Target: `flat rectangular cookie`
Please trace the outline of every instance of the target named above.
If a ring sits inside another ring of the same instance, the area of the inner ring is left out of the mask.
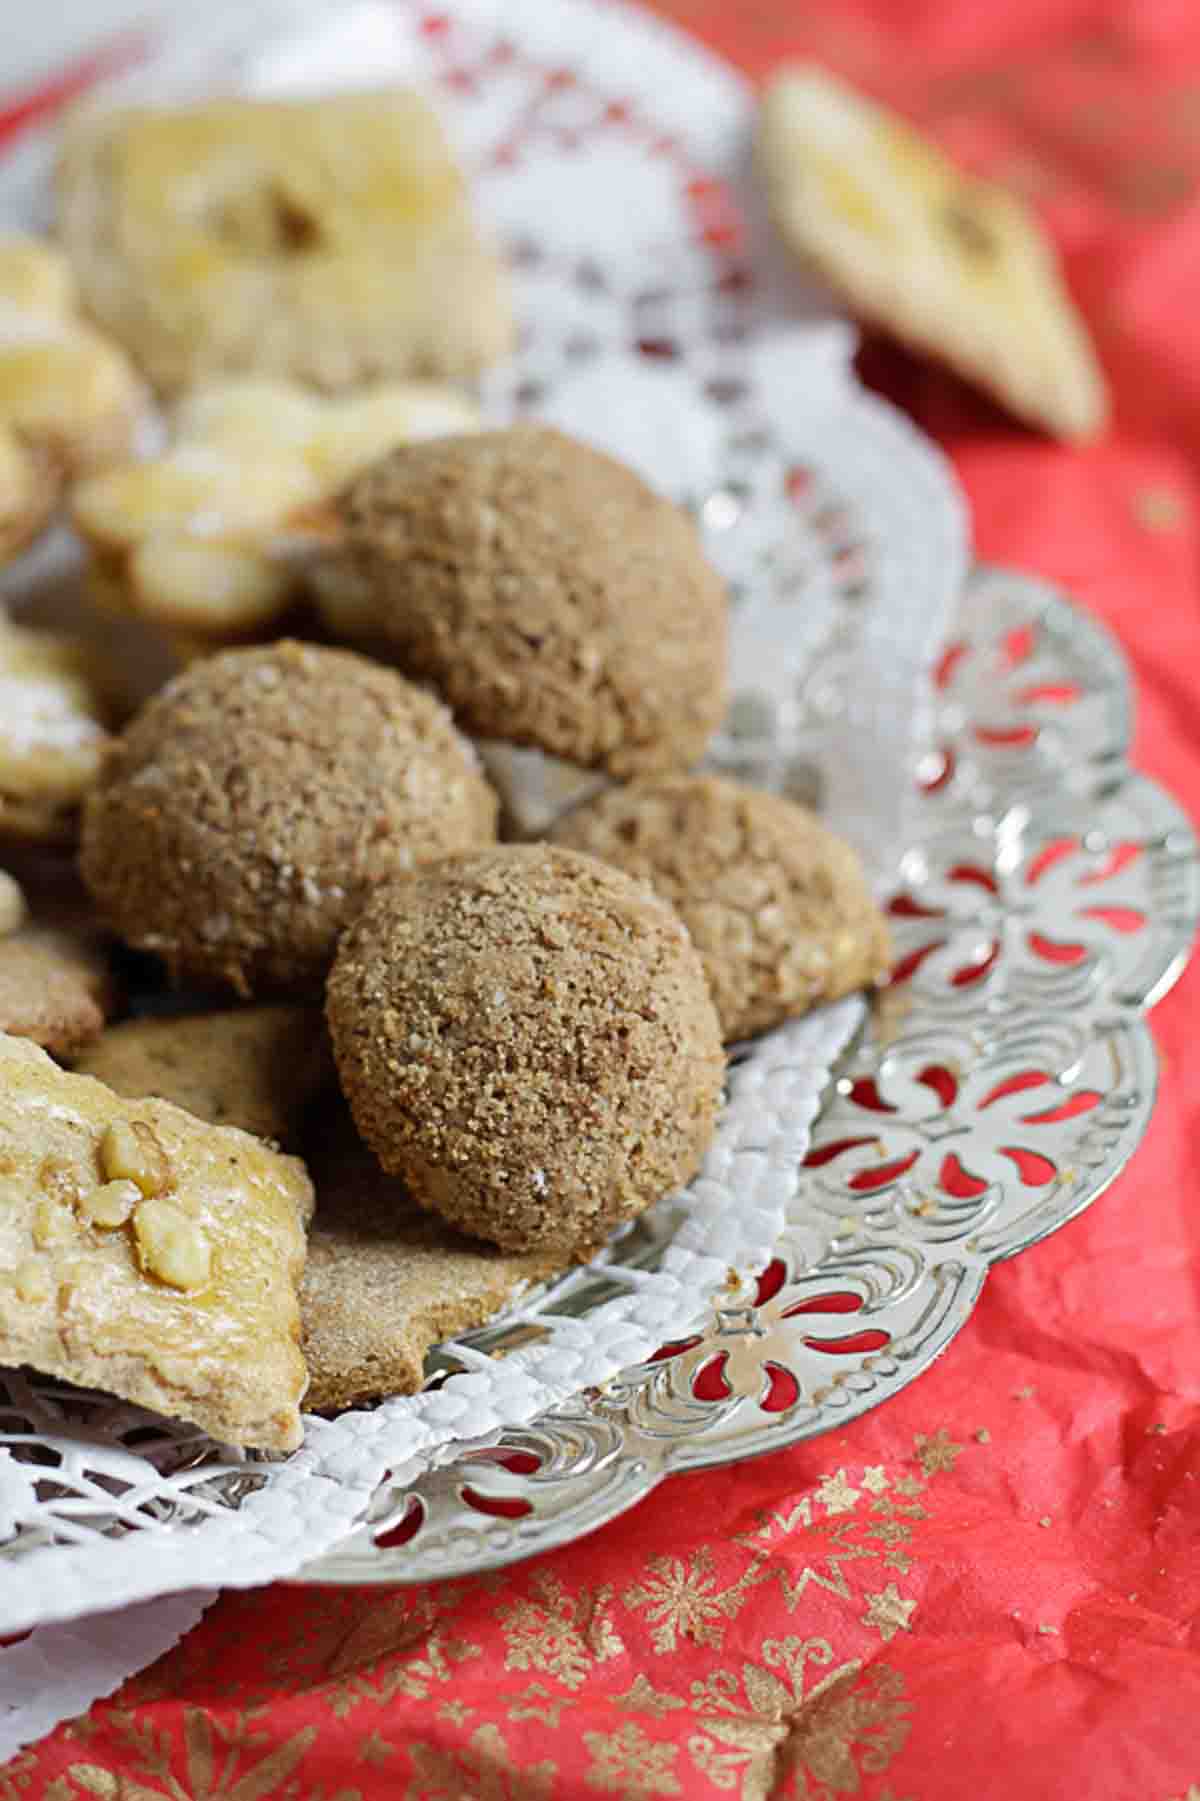
[[[306,1107],[333,1078],[333,1066],[321,1011],[283,1004],[230,1009],[200,1014],[127,1020],[109,1029],[75,1061],[75,1071],[100,1080],[126,1098],[157,1097],[181,1107],[203,1121],[234,1126],[265,1139],[287,1142],[298,1128]]]
[[[220,1441],[286,1452],[301,1443],[299,1404],[307,1384],[299,1344],[298,1284],[304,1260],[303,1218],[310,1189],[303,1165],[238,1130],[211,1126],[160,1100],[123,1101],[95,1080],[63,1072],[36,1045],[0,1035],[0,1364],[26,1365],[77,1385],[96,1387],[171,1417],[192,1421]]]
[[[394,376],[471,377],[509,352],[512,327],[505,272],[476,232],[463,180],[430,107],[412,91],[394,89],[297,100],[222,98],[178,109],[82,109],[65,129],[58,173],[59,225],[83,296],[92,315],[128,347],[157,386],[171,392],[216,374],[254,371],[289,376],[331,392]]]
[[[566,1260],[561,1253],[511,1254],[462,1236],[416,1206],[399,1180],[386,1175],[356,1134],[345,1107],[337,1105],[309,1147],[308,1156],[317,1194],[317,1214],[311,1230],[301,1297],[304,1353],[311,1377],[305,1407],[320,1412],[416,1391],[422,1386],[426,1351],[443,1339],[484,1323],[524,1289],[562,1271]]]

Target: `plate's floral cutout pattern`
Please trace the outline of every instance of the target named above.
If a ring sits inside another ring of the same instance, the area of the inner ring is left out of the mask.
[[[886,904],[897,944],[890,990],[873,1024],[839,1073],[800,1169],[792,1171],[787,1230],[756,1284],[732,1280],[705,1317],[666,1338],[654,1356],[573,1406],[543,1417],[537,1472],[510,1461],[493,1495],[504,1520],[481,1521],[472,1452],[408,1489],[389,1492],[384,1510],[411,1534],[394,1559],[364,1532],[323,1563],[322,1575],[412,1577],[548,1547],[619,1511],[666,1471],[711,1463],[807,1436],[878,1403],[936,1358],[966,1317],[992,1261],[1022,1249],[1082,1210],[1114,1177],[1144,1130],[1156,1085],[1152,1044],[1140,1015],[1180,972],[1200,913],[1200,858],[1191,828],[1172,800],[1121,762],[1128,725],[1121,659],[1104,634],[1043,585],[1005,571],[981,571],[970,584],[951,644],[939,661],[941,741],[950,775],[940,786],[918,773],[919,819]],[[531,1453],[530,1434],[503,1436],[490,1454]]]

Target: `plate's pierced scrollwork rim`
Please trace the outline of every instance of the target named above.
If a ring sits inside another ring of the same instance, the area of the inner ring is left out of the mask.
[[[311,1583],[416,1582],[492,1568],[563,1545],[625,1512],[670,1473],[722,1464],[800,1442],[869,1411],[931,1365],[969,1318],[991,1265],[1032,1246],[1090,1207],[1123,1169],[1149,1124],[1158,1071],[1145,1013],[1183,972],[1200,915],[1200,847],[1172,797],[1125,764],[1132,700],[1123,654],[1104,627],[1046,584],[1001,568],[976,569],[937,677],[941,760],[924,771],[909,853],[891,902],[908,1003],[897,1027],[877,1026],[849,1052],[816,1129],[776,1257],[753,1286],[718,1296],[708,1319],[643,1363],[522,1428],[479,1445],[450,1447],[418,1481],[379,1489],[362,1527],[298,1578]],[[982,679],[987,716],[970,705]]]

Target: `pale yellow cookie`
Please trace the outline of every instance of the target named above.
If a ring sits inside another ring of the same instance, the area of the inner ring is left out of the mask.
[[[286,1452],[301,1442],[299,1406],[307,1380],[299,1345],[298,1285],[304,1260],[303,1218],[311,1190],[302,1164],[238,1130],[203,1123],[164,1101],[124,1102],[98,1081],[60,1071],[36,1045],[0,1035],[0,1364],[23,1365],[194,1422],[220,1441]]]
[[[1064,438],[1089,438],[1104,428],[1108,414],[1108,390],[1088,335],[1064,284],[1053,247],[1030,209],[1011,192],[967,175],[905,122],[812,65],[780,71],[765,91],[758,127],[757,164],[777,227],[790,248],[824,277],[862,318],[948,364],[1025,420]]]
[[[333,524],[331,500],[341,487],[390,448],[413,439],[472,431],[479,425],[478,407],[451,389],[424,383],[393,383],[339,399],[321,399],[284,380],[242,378],[211,383],[192,392],[175,413],[169,446],[154,459],[126,461],[77,486],[72,496],[72,520],[93,551],[88,594],[102,608],[138,616],[164,628],[188,653],[268,633],[305,590],[306,550],[323,545]]]
[[[129,450],[143,403],[142,388],[124,354],[76,315],[73,283],[65,260],[46,244],[24,237],[0,237],[0,563],[15,554],[40,531],[55,510],[67,480]]]
[[[106,699],[94,657],[82,640],[68,634],[37,630],[15,625],[0,610],[0,838],[42,842],[67,842],[74,836],[80,802],[95,779],[109,738]]]
[[[296,100],[222,98],[179,109],[83,109],[65,130],[58,174],[60,228],[90,312],[127,346],[157,386],[170,392],[227,373],[253,372],[294,378],[332,393],[389,377],[469,378],[507,353],[513,334],[503,267],[477,234],[463,180],[430,107],[410,90],[387,89]]]

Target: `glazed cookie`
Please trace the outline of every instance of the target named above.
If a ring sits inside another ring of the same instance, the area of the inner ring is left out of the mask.
[[[552,1252],[509,1253],[465,1237],[414,1204],[397,1178],[387,1176],[357,1135],[343,1105],[321,1116],[307,1161],[318,1199],[301,1290],[302,1346],[311,1379],[305,1406],[314,1411],[359,1405],[391,1395],[415,1393],[421,1386],[429,1347],[454,1334],[482,1325],[526,1288],[560,1272],[567,1259]]]
[[[620,463],[547,427],[521,426],[401,448],[357,479],[345,496],[343,544],[327,568],[326,590],[335,589],[338,567],[401,668],[438,688],[464,727],[479,737],[535,747],[562,759],[624,778],[642,771],[685,766],[699,758],[725,707],[726,603],[722,581],[705,560],[693,522]]]
[[[1030,209],[1012,192],[963,173],[935,144],[922,138],[908,124],[813,65],[780,71],[765,91],[758,128],[757,163],[777,227],[790,248],[864,318],[976,382],[1023,419],[1065,438],[1090,438],[1103,428],[1110,408],[1106,384],[1086,329],[1062,278],[1053,245]]]
[[[108,742],[109,708],[101,676],[91,649],[75,636],[14,625],[0,609],[0,839],[48,843],[72,841],[77,829],[79,807],[84,794],[95,780]]]
[[[341,1082],[360,1131],[386,1170],[405,1179],[415,1199],[457,1227],[512,1250],[590,1247],[696,1173],[712,1136],[725,1072],[719,1030],[699,959],[678,917],[646,887],[584,855],[539,845],[506,847],[448,859],[403,884],[380,887],[342,940],[328,983],[327,1012]]]
[[[744,1038],[882,979],[890,963],[886,922],[873,900],[856,853],[809,811],[777,796],[713,776],[677,776],[616,788],[574,811],[554,829],[555,842],[595,856],[647,882],[678,911],[701,955],[726,1042]]]
[[[302,1439],[298,1407],[307,1380],[299,1346],[298,1284],[304,1259],[303,1218],[312,1194],[303,1166],[242,1132],[202,1123],[163,1101],[123,1102],[97,1081],[61,1072],[36,1045],[0,1035],[0,1194],[0,1364],[30,1367],[193,1422],[222,1442],[289,1451]]]
[[[399,443],[433,435],[471,431],[479,424],[478,408],[452,390],[423,383],[390,384],[345,398],[325,401],[284,380],[241,378],[200,387],[184,399],[175,415],[169,445],[158,457],[124,462],[78,485],[71,496],[72,520],[92,551],[87,591],[100,608],[146,619],[200,651],[266,633],[305,593],[305,548],[320,544],[330,526],[325,515],[335,493],[366,466]]]
[[[109,1029],[74,1062],[76,1073],[91,1075],[125,1098],[155,1097],[167,1100],[203,1120],[236,1127],[271,1141],[291,1142],[308,1105],[333,1076],[327,1041],[320,1013],[289,1005],[266,1005],[186,1016],[128,1020]]]
[[[496,800],[443,706],[396,674],[349,652],[284,641],[268,647],[226,651],[189,667],[148,703],[119,739],[85,808],[80,864],[84,879],[113,928],[134,947],[161,954],[175,978],[225,986],[240,994],[304,994],[320,987],[339,934],[377,883],[436,857],[489,841],[494,836]]]
[[[56,250],[30,237],[0,237],[0,564],[24,547],[45,525],[56,508],[66,483],[74,476],[129,450],[145,402],[141,386],[124,355],[77,315],[74,287],[67,263]]]
[[[509,352],[513,333],[504,269],[477,235],[464,183],[430,107],[410,90],[376,90],[297,100],[221,98],[178,109],[82,109],[65,130],[58,171],[59,224],[89,311],[135,355],[156,386],[171,392],[221,374],[251,372],[285,376],[334,392],[388,377],[470,378]]]

